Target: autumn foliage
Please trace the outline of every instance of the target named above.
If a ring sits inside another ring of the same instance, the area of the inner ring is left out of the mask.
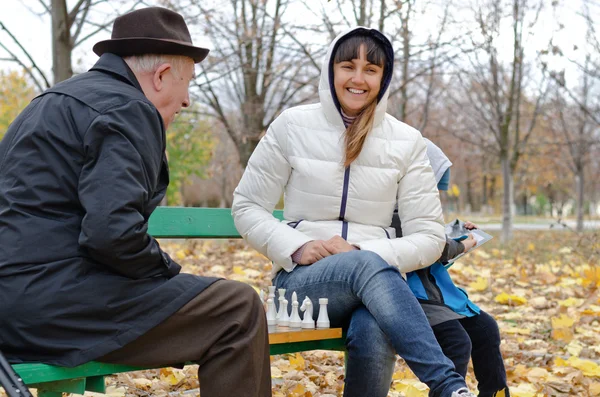
[[[600,396],[600,298],[598,292],[600,285],[600,237],[596,232],[578,235],[570,231],[517,231],[515,240],[509,246],[501,247],[497,238],[457,262],[450,270],[456,282],[470,293],[472,300],[498,320],[502,336],[502,349],[507,369],[512,397],[569,396]],[[224,277],[248,283],[258,291],[269,285],[270,261],[240,241],[209,241],[195,240],[176,242],[164,241],[162,246],[191,273]],[[271,357],[274,396],[333,397],[342,395],[344,377],[343,354],[338,352],[317,351]],[[197,395],[199,386],[195,365],[181,369],[170,368],[120,374],[108,379],[108,394],[113,397],[132,396],[180,396]],[[397,363],[389,396],[427,397],[427,387],[418,381],[400,358]],[[476,383],[470,367],[467,382],[476,391]]]
[[[3,137],[8,127],[21,111],[26,107],[36,94],[35,91],[29,83],[23,73],[15,71],[4,72],[0,71],[0,140]]]

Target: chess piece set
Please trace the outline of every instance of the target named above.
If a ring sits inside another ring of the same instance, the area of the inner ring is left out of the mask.
[[[313,303],[307,295],[301,305],[299,304],[295,290],[292,295],[292,304],[291,313],[288,311],[289,303],[285,297],[286,289],[282,288],[278,289],[278,294],[279,310],[276,309],[275,300],[275,286],[269,286],[268,290],[266,314],[268,326],[286,327],[300,329],[315,329],[315,323],[313,315]],[[328,298],[319,298],[319,314],[316,323],[316,328],[330,328],[330,323],[327,311]],[[302,319],[300,315],[301,310],[304,314]]]

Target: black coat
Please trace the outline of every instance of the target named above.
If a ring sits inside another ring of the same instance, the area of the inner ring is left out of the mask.
[[[40,95],[15,119],[0,144],[0,348],[11,362],[39,361],[51,364],[74,366],[102,356],[128,343],[166,319],[212,283],[215,279],[180,273],[180,266],[161,250],[156,240],[147,234],[148,219],[165,194],[169,179],[165,148],[165,133],[160,113],[145,96],[134,75],[122,59],[114,54],[104,54],[90,71],[59,84]]]

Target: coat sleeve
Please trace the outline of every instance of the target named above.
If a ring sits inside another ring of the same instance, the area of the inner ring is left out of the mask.
[[[124,276],[137,279],[159,276],[171,277],[179,273],[181,267],[161,250],[156,240],[147,233],[148,225],[144,210],[153,193],[161,163],[163,149],[161,131],[156,126],[160,120],[154,108],[142,101],[132,101],[126,105],[115,108],[95,118],[83,137],[85,160],[79,180],[79,196],[84,213],[79,240],[80,246],[97,262]]]
[[[400,271],[405,273],[427,267],[436,261],[440,256],[446,243],[441,205],[434,175],[426,154],[426,146],[423,138],[418,138],[415,143],[411,158],[408,164],[407,171],[398,183],[398,213],[402,227],[403,237],[394,239],[377,239],[355,244],[362,249],[372,251],[378,254],[391,265],[396,266]]]
[[[465,248],[463,243],[455,240],[447,236],[446,237],[446,243],[442,255],[439,259],[439,262],[445,263],[463,253]]]
[[[295,265],[292,261],[291,256],[298,248],[311,240],[308,236],[273,217],[272,212],[280,199],[291,173],[291,166],[285,154],[285,123],[282,115],[275,120],[252,154],[239,184],[235,190],[232,207],[232,213],[236,227],[242,237],[254,248],[287,271],[292,271]]]

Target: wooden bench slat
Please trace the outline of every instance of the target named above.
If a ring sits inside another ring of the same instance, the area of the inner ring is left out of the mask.
[[[319,340],[324,339],[337,339],[342,337],[342,328],[330,328],[328,329],[302,330],[294,331],[278,330],[269,333],[269,341],[270,345],[295,342]]]

